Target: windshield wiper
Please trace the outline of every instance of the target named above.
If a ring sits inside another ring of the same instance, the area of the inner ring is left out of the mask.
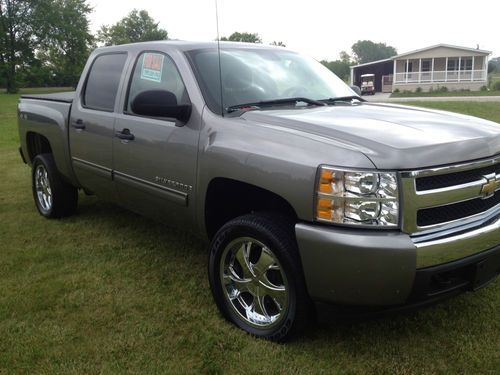
[[[302,97],[291,97],[293,98],[288,98],[269,100],[262,101],[235,105],[227,108],[227,112],[230,113],[246,109],[259,109],[263,107],[285,105],[290,104],[294,104],[302,102],[309,105],[322,106],[328,105],[325,102],[308,98]]]
[[[352,100],[357,100],[361,102],[365,102],[366,100],[358,96],[344,96],[342,97],[337,97],[324,99],[318,100],[321,102],[327,104],[332,104],[336,102],[352,102]]]

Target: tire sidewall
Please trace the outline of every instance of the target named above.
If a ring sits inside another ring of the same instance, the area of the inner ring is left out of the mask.
[[[284,248],[284,245],[277,236],[264,228],[259,228],[250,221],[245,225],[243,220],[237,225],[230,225],[226,224],[215,236],[210,246],[209,273],[210,284],[214,298],[223,316],[228,320],[232,322],[242,329],[256,336],[278,341],[284,338],[292,327],[296,316],[297,304],[297,288],[294,276],[296,270],[289,258],[290,256]],[[286,315],[278,325],[270,328],[257,328],[244,322],[238,313],[236,313],[224,294],[223,288],[220,278],[220,268],[221,258],[226,247],[230,242],[239,237],[250,237],[259,241],[269,248],[278,260],[286,277],[288,285],[288,304]]]

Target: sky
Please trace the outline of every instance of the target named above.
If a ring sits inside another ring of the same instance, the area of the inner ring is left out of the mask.
[[[391,45],[401,53],[441,43],[481,49],[492,51],[491,57],[500,56],[500,0],[476,0],[472,2],[444,0],[410,2],[391,0],[370,1],[366,0],[347,1],[325,0],[252,0],[139,0],[88,0],[95,11],[91,14],[91,29],[94,33],[104,24],[114,24],[135,8],[144,9],[168,32],[169,38],[193,41],[206,41],[216,39],[217,34],[215,5],[217,1],[220,36],[228,36],[235,31],[258,33],[265,44],[275,41],[283,41],[288,48],[308,55],[318,60],[334,60],[339,58],[339,53],[344,50],[351,54],[351,46],[357,41],[366,39]]]

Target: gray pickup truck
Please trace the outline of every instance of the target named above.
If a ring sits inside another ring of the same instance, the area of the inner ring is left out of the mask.
[[[474,290],[495,279],[500,270],[500,124],[464,115],[386,104],[367,103],[320,63],[285,49],[238,43],[220,43],[150,42],[96,49],[90,56],[75,93],[22,96],[18,107],[21,158],[32,167],[33,196],[39,213],[48,218],[59,218],[76,212],[79,189],[167,224],[193,230],[210,240],[209,278],[213,296],[223,316],[241,328],[257,336],[281,341],[304,328],[314,317],[316,303],[397,308],[425,304],[465,290]]]

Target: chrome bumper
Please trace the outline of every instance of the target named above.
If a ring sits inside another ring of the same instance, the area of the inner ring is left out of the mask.
[[[470,255],[490,249],[500,244],[500,218],[498,215],[483,225],[463,232],[456,232],[448,236],[431,239],[414,239],[417,257],[416,264],[417,268],[422,268],[445,263],[466,257]]]

